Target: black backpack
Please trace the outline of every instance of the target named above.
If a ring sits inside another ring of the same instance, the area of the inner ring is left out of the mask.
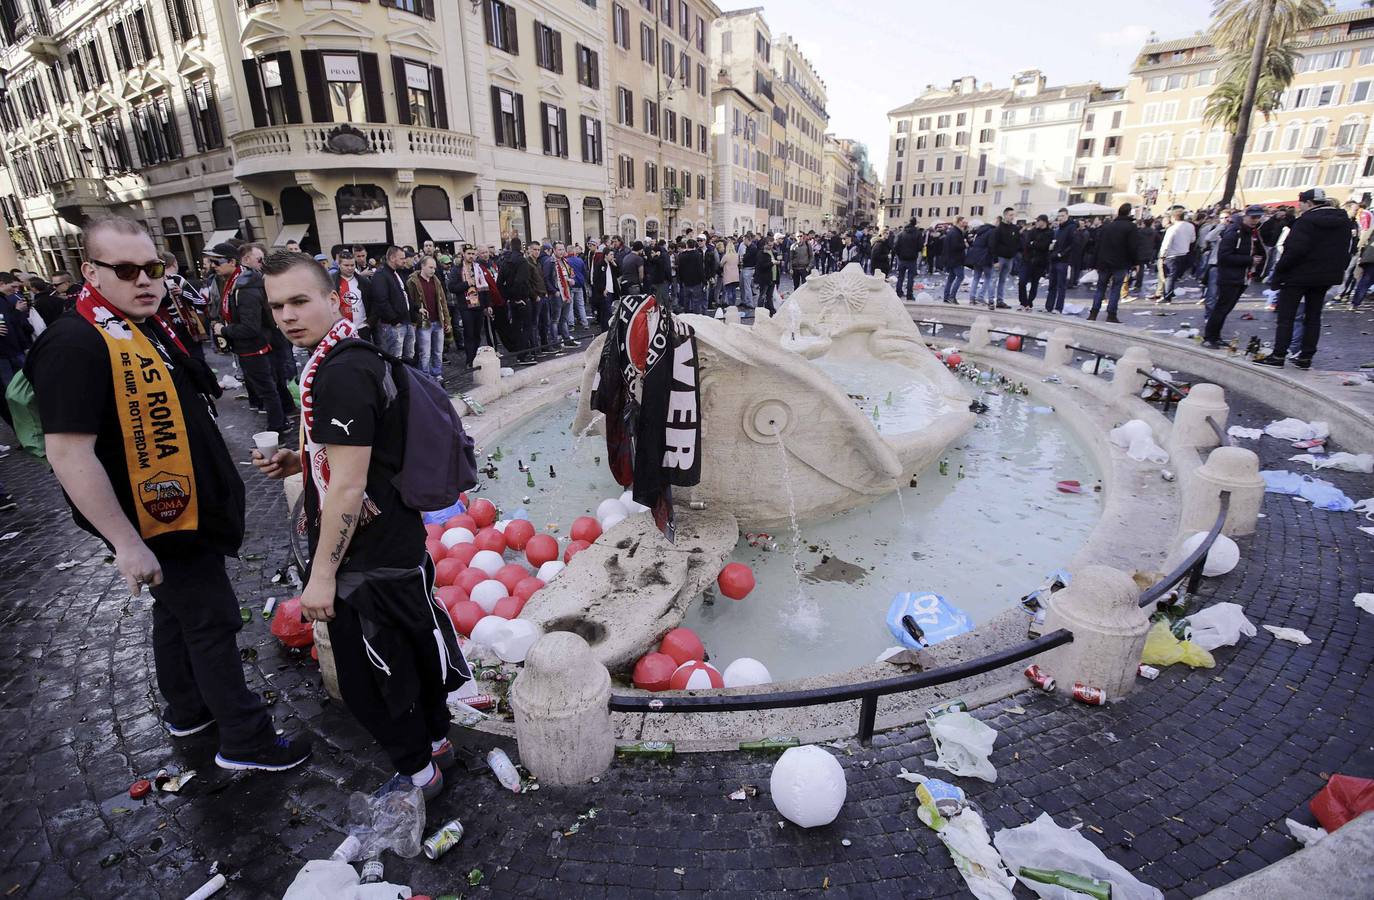
[[[460,417],[442,386],[410,365],[362,339],[346,339],[331,351],[325,362],[352,348],[368,349],[387,362],[396,388],[396,398],[405,404],[402,411],[405,433],[405,446],[402,466],[392,480],[406,506],[422,511],[445,509],[453,504],[460,494],[476,485],[477,469],[473,439],[466,434]]]

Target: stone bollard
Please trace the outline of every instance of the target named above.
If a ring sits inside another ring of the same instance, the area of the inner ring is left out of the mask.
[[[494,348],[487,346],[482,346],[478,351],[473,362],[476,369],[474,380],[478,387],[490,387],[498,385],[500,380],[500,359]]]
[[[1059,690],[1071,694],[1075,682],[1102,689],[1109,700],[1118,700],[1135,688],[1138,667],[1150,624],[1149,612],[1138,606],[1140,590],[1131,577],[1120,570],[1103,566],[1087,566],[1075,573],[1071,584],[1050,596],[1044,629],[1046,634],[1060,628],[1073,631],[1075,642],[1044,653],[1039,661],[1047,673],[1055,678]]]
[[[1187,396],[1179,402],[1173,425],[1173,440],[1181,446],[1200,448],[1218,447],[1221,441],[1207,420],[1212,417],[1224,430],[1229,414],[1229,410],[1222,387],[1213,384],[1201,383],[1193,386]]]
[[[322,680],[327,694],[336,701],[342,700],[339,688],[337,669],[332,652],[332,648],[327,623],[316,621],[313,626],[314,638]]]
[[[512,685],[509,696],[515,719],[515,730],[522,764],[544,784],[567,785],[584,783],[608,769],[616,750],[609,709],[610,677],[606,668],[594,657],[587,642],[578,634],[553,631],[540,638],[527,655],[524,667]]]
[[[967,349],[974,350],[988,346],[990,342],[989,331],[992,323],[990,317],[986,315],[977,315],[973,321],[969,329],[967,343]]]
[[[1148,372],[1153,369],[1147,349],[1137,346],[1132,346],[1127,348],[1124,354],[1117,360],[1111,384],[1110,393],[1115,400],[1138,398],[1145,385],[1147,376],[1142,374],[1138,370]]]
[[[727,325],[739,325],[742,323],[741,314],[739,307],[733,305],[725,308],[724,320]]]
[[[1046,345],[1044,361],[1047,368],[1052,368],[1069,365],[1072,360],[1072,351],[1068,349],[1072,341],[1072,335],[1067,329],[1057,328],[1050,335]]]
[[[1231,494],[1227,516],[1223,524],[1223,533],[1231,537],[1254,534],[1265,490],[1265,483],[1259,472],[1259,461],[1255,452],[1239,447],[1216,447],[1209,455],[1205,463],[1196,469],[1185,483],[1182,512],[1180,518],[1180,532],[1185,535],[1210,531],[1218,515],[1221,490]]]

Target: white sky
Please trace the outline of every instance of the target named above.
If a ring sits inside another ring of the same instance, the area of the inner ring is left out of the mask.
[[[830,132],[865,142],[880,179],[885,171],[888,131],[886,112],[913,100],[928,83],[943,86],[961,75],[973,75],[980,81],[1008,88],[1013,72],[1040,67],[1051,85],[1096,80],[1107,86],[1125,84],[1132,59],[1153,29],[1163,41],[1205,29],[1212,9],[1209,0],[981,0],[969,3],[938,0],[782,0],[768,2],[716,1],[723,11],[761,6],[774,37],[785,31],[794,38],[826,84]],[[1338,9],[1358,8],[1360,0],[1337,0]]]

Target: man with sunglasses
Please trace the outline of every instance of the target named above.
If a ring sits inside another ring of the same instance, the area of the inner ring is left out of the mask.
[[[209,299],[218,304],[219,318],[213,328],[215,334],[225,340],[236,355],[249,394],[262,402],[268,418],[267,428],[280,434],[287,431],[286,409],[295,410],[295,404],[288,389],[277,376],[271,337],[272,327],[261,275],[254,267],[240,264],[242,260],[256,257],[258,250],[250,243],[236,249],[225,242],[204,251],[205,258],[216,274],[220,295]]]
[[[80,527],[102,539],[113,550],[116,568],[135,597],[150,587],[153,649],[158,685],[164,699],[163,724],[171,736],[186,737],[218,725],[219,767],[282,771],[300,764],[310,755],[309,743],[278,736],[259,696],[247,688],[235,636],[242,626],[238,602],[225,570],[225,556],[238,554],[244,532],[245,488],[216,425],[210,398],[214,390],[213,373],[188,355],[175,332],[156,314],[166,290],[164,265],[143,225],[133,220],[108,217],[86,227],[82,244],[90,258],[81,265],[85,283],[72,315],[63,316],[40,336],[24,370],[34,389],[48,457]]]

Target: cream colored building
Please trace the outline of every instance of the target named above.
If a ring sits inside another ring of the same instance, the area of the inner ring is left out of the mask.
[[[1114,197],[1126,187],[1127,167],[1123,165],[1122,149],[1128,108],[1124,87],[1095,89],[1088,97],[1073,164],[1073,179],[1069,188],[1068,204],[1089,203],[1111,206]]]
[[[854,162],[851,158],[844,143],[827,133],[824,137],[824,159],[822,189],[822,226],[826,229],[843,229],[849,225],[854,210],[856,178]]]
[[[714,170],[716,175],[711,220],[718,230],[743,233],[769,230],[771,215],[781,222],[781,167],[775,159],[775,147],[785,135],[785,123],[775,122],[775,90],[773,72],[773,37],[760,6],[723,13],[713,24],[710,42],[710,56],[714,70],[713,132],[716,136]]]
[[[607,6],[610,117],[610,146],[616,231],[627,239],[675,235],[708,227],[711,207],[710,131],[713,114],[709,37],[719,10],[710,0],[617,0]]]
[[[823,197],[825,134],[829,119],[827,110],[825,85],[808,59],[804,56],[791,36],[782,33],[773,43],[772,56],[776,109],[782,113],[784,122],[783,145],[774,166],[780,165],[783,202],[782,229],[789,232],[823,230]]]
[[[1374,9],[1362,9],[1326,15],[1300,37],[1296,77],[1284,96],[1282,107],[1267,120],[1257,113],[1242,162],[1234,203],[1295,203],[1299,191],[1318,185],[1339,201],[1374,188],[1374,156],[1369,125],[1374,108]],[[1124,184],[1124,199],[1147,200],[1158,210],[1177,203],[1192,209],[1218,202],[1224,183],[1230,141],[1224,129],[1203,122],[1206,98],[1220,75],[1223,61],[1205,34],[1144,45],[1137,57],[1125,91],[1129,106],[1123,158],[1131,170]]]

